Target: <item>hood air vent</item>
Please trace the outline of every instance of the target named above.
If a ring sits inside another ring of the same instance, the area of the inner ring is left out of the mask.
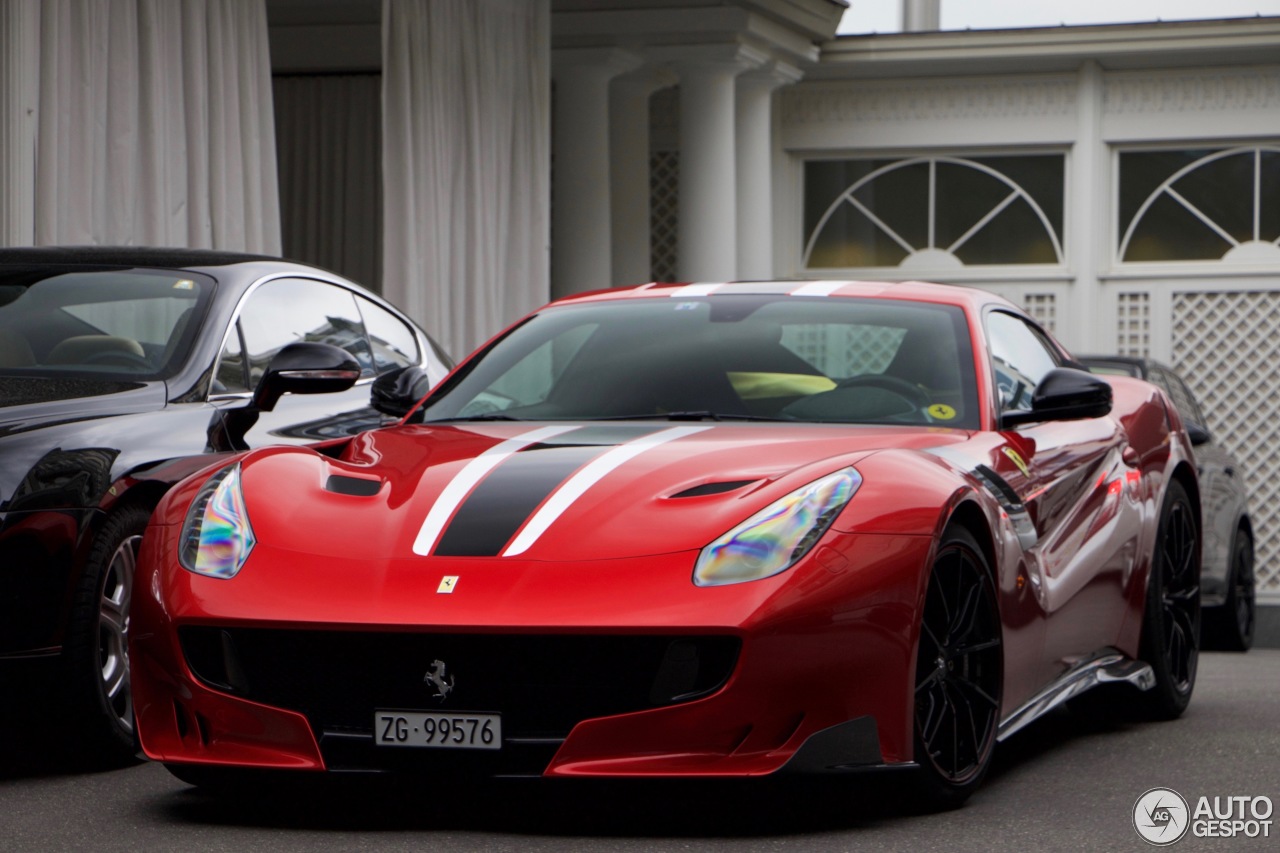
[[[380,490],[383,483],[379,480],[367,479],[336,475],[329,475],[324,488],[330,492],[344,495],[362,497],[370,497],[376,495]]]
[[[756,480],[739,480],[707,483],[695,486],[670,496],[672,498],[689,498],[720,494],[736,490],[752,484]]]

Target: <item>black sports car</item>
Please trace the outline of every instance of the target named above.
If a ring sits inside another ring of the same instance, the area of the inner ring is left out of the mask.
[[[56,658],[65,669],[58,679],[89,747],[109,758],[135,752],[127,650],[133,572],[137,548],[151,511],[169,486],[225,453],[267,444],[314,442],[344,437],[381,424],[387,417],[370,406],[371,388],[391,387],[412,366],[426,371],[426,385],[439,381],[450,367],[447,357],[419,328],[377,295],[324,270],[266,257],[179,249],[29,248],[0,250],[0,678],[7,662],[21,658]],[[344,392],[304,396],[317,372],[350,378]]]
[[[1202,645],[1206,648],[1243,651],[1252,645],[1255,619],[1255,594],[1253,530],[1248,511],[1244,472],[1239,462],[1210,434],[1203,411],[1185,382],[1169,367],[1151,359],[1110,355],[1078,357],[1094,373],[1135,376],[1156,384],[1166,392],[1186,424],[1198,467],[1202,494],[1203,550],[1201,585],[1202,607]]]

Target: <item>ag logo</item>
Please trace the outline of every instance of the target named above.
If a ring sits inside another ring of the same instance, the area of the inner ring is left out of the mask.
[[[442,701],[454,690],[454,677],[446,674],[446,664],[442,661],[437,659],[432,662],[431,668],[425,675],[423,680],[433,685],[435,689],[434,697]]]
[[[1132,818],[1135,829],[1144,840],[1156,846],[1167,846],[1179,841],[1186,833],[1190,824],[1190,814],[1186,800],[1172,789],[1154,788],[1145,792],[1135,803]]]

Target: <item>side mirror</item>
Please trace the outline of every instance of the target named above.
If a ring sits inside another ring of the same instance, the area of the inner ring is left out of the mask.
[[[1031,410],[1006,412],[1001,419],[1002,428],[1037,422],[1068,420],[1102,417],[1110,412],[1112,404],[1112,388],[1104,379],[1084,371],[1072,368],[1056,368],[1047,374],[1033,392]]]
[[[360,367],[351,355],[341,348],[328,344],[313,342],[297,342],[285,346],[271,360],[253,395],[252,406],[259,411],[271,411],[283,394],[314,394],[340,392],[349,389],[360,377]]]
[[[1204,426],[1188,421],[1186,421],[1185,427],[1189,441],[1194,448],[1208,443],[1213,439],[1210,433]]]
[[[381,376],[373,382],[371,393],[371,406],[379,412],[397,418],[402,418],[414,409],[415,404],[427,394],[431,387],[431,380],[426,370],[418,366],[411,366]]]

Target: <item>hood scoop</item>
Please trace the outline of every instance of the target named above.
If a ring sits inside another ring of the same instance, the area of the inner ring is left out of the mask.
[[[756,483],[758,480],[736,480],[732,481],[711,482],[689,488],[668,497],[673,499],[700,497],[725,493],[737,490]]]
[[[334,474],[329,476],[325,484],[325,489],[333,493],[357,497],[371,497],[378,494],[382,486],[382,480],[360,478]]]

